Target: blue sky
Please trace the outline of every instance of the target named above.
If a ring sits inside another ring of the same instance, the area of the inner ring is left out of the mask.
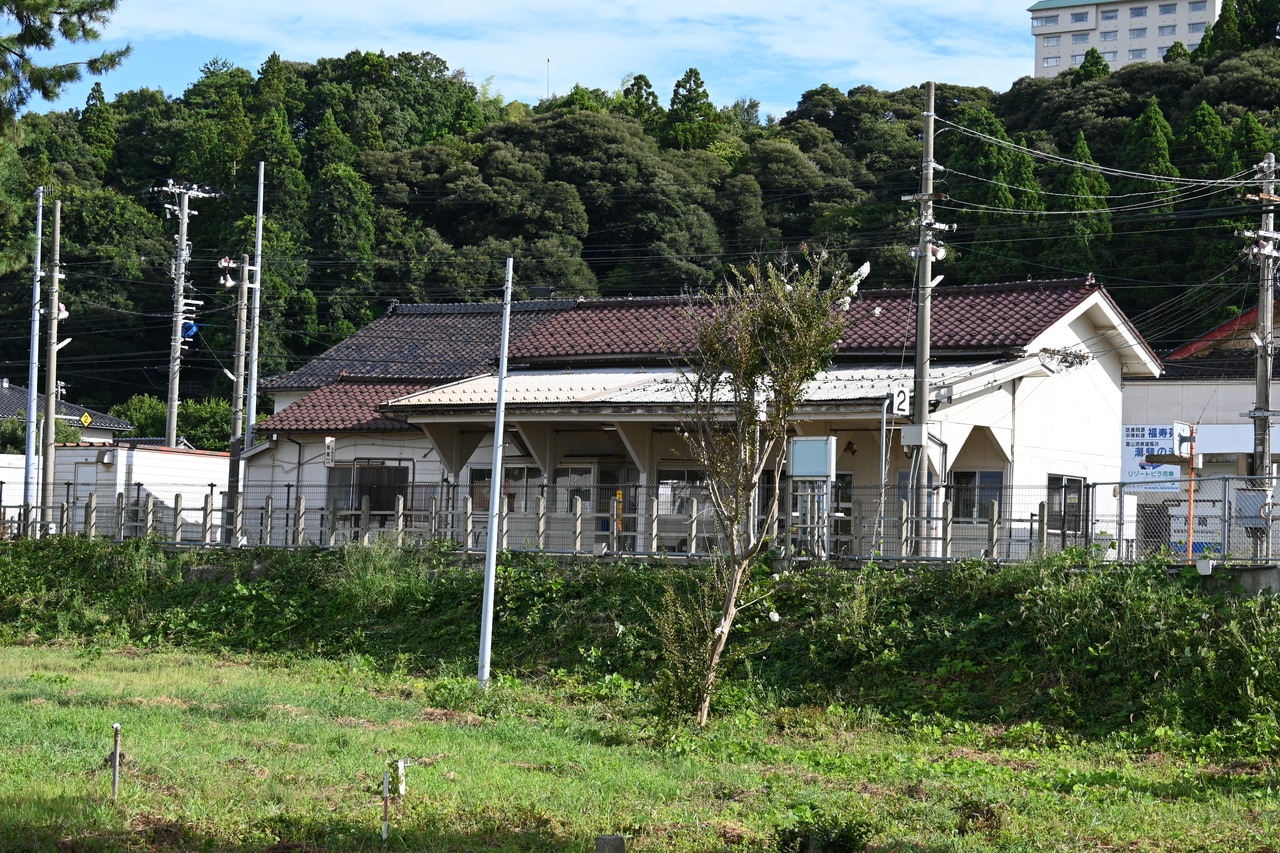
[[[121,68],[100,78],[108,95],[146,87],[179,97],[208,61],[217,56],[255,72],[273,51],[288,60],[307,61],[344,55],[353,50],[431,52],[505,98],[533,103],[550,93],[566,93],[575,83],[613,91],[631,74],[646,73],[664,104],[676,80],[690,67],[698,67],[713,102],[722,106],[746,96],[760,100],[763,114],[781,115],[793,107],[802,93],[825,82],[844,90],[861,84],[892,90],[932,80],[1007,90],[1017,78],[1034,72],[1027,0],[1002,0],[816,0],[792,6],[772,0],[626,0],[612,3],[588,0],[422,2],[310,0],[121,0],[98,45],[109,48],[131,43],[134,52]],[[36,100],[30,110],[81,108],[94,77],[51,105]],[[82,57],[90,52],[83,47],[56,52],[60,62]]]

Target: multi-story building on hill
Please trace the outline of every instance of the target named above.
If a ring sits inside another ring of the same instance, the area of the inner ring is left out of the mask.
[[[1050,77],[1079,66],[1090,48],[1097,48],[1113,70],[1135,62],[1157,62],[1176,41],[1192,50],[1198,46],[1207,27],[1216,20],[1221,4],[1220,0],[1126,0],[1092,3],[1075,0],[1041,0],[1030,7],[1032,35],[1035,41],[1035,77]]]

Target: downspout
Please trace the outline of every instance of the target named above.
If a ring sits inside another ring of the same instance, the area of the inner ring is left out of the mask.
[[[286,439],[297,446],[298,450],[296,459],[295,482],[296,493],[301,495],[301,476],[303,461],[303,455],[304,445],[300,442],[288,435]]]
[[[893,399],[891,395],[885,398],[882,405],[880,427],[879,470],[880,480],[878,501],[874,535],[874,539],[877,543],[877,553],[883,556],[884,550],[883,534],[884,520],[884,511],[887,488],[887,468],[888,464],[887,449],[887,414]]]

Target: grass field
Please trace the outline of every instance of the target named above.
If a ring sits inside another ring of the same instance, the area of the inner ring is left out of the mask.
[[[1165,851],[1181,853],[1278,853],[1280,843],[1280,769],[1270,760],[1215,762],[1127,748],[1124,735],[1092,742],[1032,723],[1007,728],[924,719],[900,723],[834,708],[776,708],[746,695],[703,732],[654,732],[633,684],[616,675],[588,683],[555,673],[532,684],[499,678],[481,695],[470,672],[423,677],[379,672],[365,660],[284,662],[126,649],[7,647],[0,650],[0,845],[4,851],[373,851],[591,851],[597,834],[623,834],[628,851],[750,851],[808,849],[805,836],[827,840],[824,850],[941,851]],[[406,794],[391,801],[389,838],[382,842],[382,781],[389,761],[409,759]],[[118,800],[112,801],[108,755],[116,722],[122,725],[124,754]]]

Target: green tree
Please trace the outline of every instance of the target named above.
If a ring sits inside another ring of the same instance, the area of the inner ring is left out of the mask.
[[[1002,121],[984,105],[962,107],[956,115],[957,122],[976,134],[956,134],[944,139],[940,149],[952,177],[948,178],[949,193],[972,207],[974,212],[956,224],[964,228],[955,242],[969,245],[956,264],[957,271],[967,282],[986,282],[1004,280],[1021,273],[1024,256],[1035,256],[1037,238],[1044,221],[1041,213],[1045,208],[1043,194],[1028,155],[1013,149]]]
[[[179,401],[177,430],[180,437],[197,449],[223,451],[229,449],[231,420],[231,406],[228,400],[221,398],[209,398],[204,400],[186,399]],[[111,407],[108,414],[131,423],[133,429],[123,434],[124,437],[155,437],[164,435],[167,421],[167,402],[149,393],[131,396],[124,402]]]
[[[335,344],[374,318],[370,300],[374,266],[373,248],[375,243],[372,194],[368,186],[351,166],[336,164],[325,168],[314,183],[311,216],[314,250],[312,283],[326,294],[327,331],[330,342]]]
[[[130,54],[130,48],[104,52],[81,62],[62,62],[43,66],[36,61],[39,52],[53,49],[60,41],[70,44],[94,42],[100,37],[100,27],[106,24],[116,8],[117,0],[12,0],[4,4],[0,13],[10,24],[10,31],[0,34],[0,124],[11,125],[22,108],[35,96],[54,101],[65,87],[80,80],[84,71],[97,76],[115,68]]]
[[[1110,263],[1107,247],[1112,233],[1111,216],[1107,205],[1110,188],[1104,175],[1090,167],[1097,167],[1084,136],[1080,133],[1067,158],[1077,164],[1063,169],[1064,176],[1056,186],[1054,198],[1060,201],[1053,214],[1048,217],[1051,237],[1041,258],[1045,265],[1070,275],[1082,275],[1107,269]]]
[[[20,412],[14,416],[0,420],[0,453],[13,454],[25,454],[26,446],[26,413]],[[58,418],[55,422],[55,443],[71,443],[80,442],[82,430]],[[37,418],[37,454],[43,454],[43,432],[44,414],[39,414]]]
[[[130,423],[133,428],[121,436],[128,437],[143,437],[152,438],[165,435],[167,415],[167,403],[158,397],[148,394],[139,394],[131,397],[124,402],[111,407],[107,414]]]
[[[281,107],[269,109],[259,118],[250,154],[265,164],[266,173],[271,176],[272,191],[267,200],[266,214],[292,229],[304,233],[309,205],[310,190],[302,168],[302,158],[289,127],[287,112]]]
[[[1202,100],[1187,117],[1171,148],[1171,156],[1184,176],[1195,178],[1216,178],[1226,156],[1229,133],[1218,113]]]
[[[1115,192],[1124,198],[1126,206],[1131,210],[1124,218],[1124,236],[1113,239],[1113,252],[1124,267],[1131,271],[1130,277],[1147,283],[1132,290],[1130,307],[1145,308],[1164,300],[1169,282],[1178,280],[1188,246],[1166,242],[1162,237],[1168,233],[1175,197],[1175,184],[1170,179],[1180,176],[1169,155],[1174,135],[1156,99],[1152,96],[1142,113],[1126,130],[1118,164],[1131,175],[1116,182]],[[1113,228],[1123,221],[1113,216]]]
[[[1208,26],[1197,49],[1193,53],[1194,58],[1209,59],[1224,53],[1235,53],[1241,51],[1244,46],[1241,31],[1241,24],[1235,0],[1224,0],[1217,20]]]
[[[722,119],[708,96],[701,76],[696,68],[690,68],[675,84],[667,113],[665,138],[669,146],[683,150],[705,148],[720,131]]]
[[[1110,75],[1111,68],[1097,48],[1091,46],[1086,53],[1083,62],[1071,72],[1071,82],[1073,86],[1077,86],[1085,82],[1103,79]]]
[[[86,105],[80,116],[79,130],[81,136],[90,149],[101,162],[102,166],[99,176],[105,173],[114,157],[117,138],[116,120],[114,110],[107,102],[100,82],[95,82],[86,101]]]
[[[665,119],[665,113],[660,104],[658,97],[646,75],[640,73],[628,80],[614,106],[612,111],[638,120],[649,134],[659,134]]]
[[[776,529],[781,489],[762,489],[764,481],[780,483],[787,465],[787,437],[807,384],[828,364],[848,323],[848,313],[860,274],[851,277],[838,267],[832,269],[825,254],[805,253],[803,265],[784,257],[777,262],[752,263],[704,299],[690,301],[687,310],[697,344],[680,371],[690,401],[680,426],[692,453],[706,475],[711,507],[720,536],[716,588],[688,601],[691,654],[677,656],[702,663],[683,675],[684,686],[676,685],[677,698],[687,703],[701,726],[706,724],[721,661],[742,602],[743,589],[752,566],[773,544],[771,533]],[[704,611],[714,605],[718,614]]]
[[[1175,41],[1168,49],[1162,58],[1162,62],[1166,64],[1191,62],[1192,54],[1181,41]]]

